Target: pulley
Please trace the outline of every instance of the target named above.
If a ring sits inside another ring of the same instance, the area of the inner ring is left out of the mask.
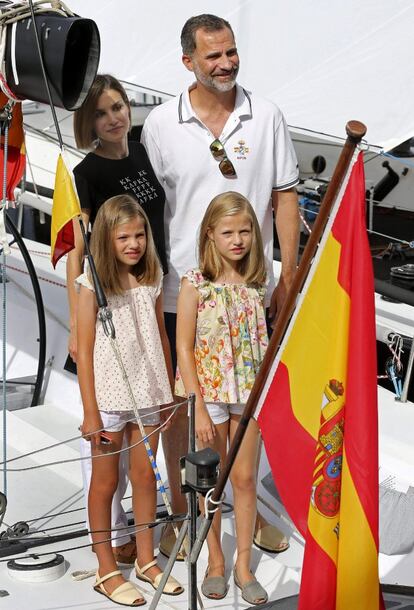
[[[8,573],[11,578],[24,582],[49,582],[57,579],[64,575],[65,571],[65,561],[63,555],[52,553],[42,556],[33,555],[29,557],[16,558],[7,562]]]

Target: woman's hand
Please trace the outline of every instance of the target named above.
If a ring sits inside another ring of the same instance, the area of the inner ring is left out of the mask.
[[[213,442],[216,433],[215,426],[212,421],[207,409],[204,403],[201,405],[196,405],[195,414],[195,426],[196,436],[197,440],[205,444],[209,444]]]

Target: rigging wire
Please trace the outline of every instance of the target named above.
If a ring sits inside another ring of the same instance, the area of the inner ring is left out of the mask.
[[[1,121],[1,134],[4,132],[3,147],[4,152],[3,167],[2,197],[0,213],[1,215],[1,237],[3,242],[2,247],[1,277],[3,288],[2,312],[3,316],[2,325],[3,330],[2,359],[2,395],[3,399],[2,412],[2,418],[3,428],[2,432],[3,442],[3,460],[7,461],[7,400],[6,377],[7,373],[6,360],[7,356],[6,351],[7,334],[6,323],[7,310],[6,301],[6,295],[7,291],[6,286],[7,282],[6,271],[6,256],[10,251],[6,236],[6,220],[7,198],[7,169],[9,124],[11,119],[14,102],[9,101],[2,110]],[[4,467],[3,472],[3,492],[7,498],[7,471]]]
[[[182,405],[187,403],[179,403],[179,404],[168,407],[162,410],[173,409],[173,411],[169,416],[165,422],[163,422],[150,433],[143,436],[143,438],[136,443],[127,446],[115,451],[105,451],[105,453],[93,456],[88,456],[73,458],[70,459],[44,463],[33,466],[20,468],[7,468],[7,472],[23,472],[53,466],[92,459],[97,459],[107,457],[107,456],[120,454],[143,443],[145,444],[145,440],[161,430],[174,416],[177,409]],[[10,459],[5,462],[0,462],[0,466],[4,466],[10,463],[23,458],[34,455],[49,449],[64,445],[70,442],[84,438],[82,435],[68,439],[51,445]],[[104,428],[99,429],[93,432],[100,432],[104,430]],[[136,421],[136,418],[132,418],[130,421]],[[106,429],[110,428],[109,425]]]
[[[140,523],[137,524],[98,530],[92,530],[84,528],[80,531],[80,535],[87,535],[95,533],[109,532],[121,532],[134,533],[133,528],[141,527],[146,529],[150,529],[159,525],[162,525],[174,522],[180,522],[187,519],[185,514],[178,514],[171,516],[166,516],[164,512],[160,512],[162,516],[158,517],[153,521]],[[17,540],[21,542],[27,541],[31,542],[44,541],[49,538],[53,538],[57,536],[64,536],[65,533],[45,536],[36,536],[39,534],[85,524],[84,520],[81,521],[65,524],[43,529],[34,530],[22,536],[8,536],[7,530],[2,533],[7,535],[1,537],[0,540]],[[70,535],[76,532],[67,531],[66,534]],[[121,533],[118,537],[121,538],[124,534]]]
[[[95,545],[110,542],[116,539],[124,536],[124,534],[120,534],[122,535],[109,538],[99,542],[92,543],[92,542],[82,545],[78,545],[74,547],[67,548],[55,550],[52,552],[57,553],[61,553],[78,550],[84,548],[88,548]],[[169,519],[164,518],[145,526],[138,529],[132,527],[129,531],[129,533],[136,534],[151,528],[171,522]],[[19,560],[27,558],[31,558],[35,555],[36,557],[40,557],[50,555],[51,551],[41,553],[30,553],[26,555],[19,556]],[[10,557],[6,557],[8,558],[0,559],[0,563],[10,561]],[[16,542],[20,542],[21,538],[16,538],[8,540],[15,540]],[[181,521],[183,520],[183,516],[179,515]],[[88,533],[85,527],[85,535]]]
[[[389,235],[367,228],[366,231],[371,234],[387,238],[394,242],[402,244],[414,249],[414,240],[409,241]],[[298,205],[299,209],[308,214],[312,214],[316,217],[320,211],[314,210],[309,209],[302,205]],[[302,216],[301,213],[301,219],[308,232],[311,233],[311,229],[308,224]]]

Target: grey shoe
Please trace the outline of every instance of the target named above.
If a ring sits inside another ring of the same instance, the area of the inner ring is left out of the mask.
[[[251,604],[256,605],[260,605],[266,603],[268,600],[268,596],[266,591],[255,578],[242,586],[237,576],[236,568],[234,566],[233,573],[234,577],[234,581],[236,585],[241,591],[242,596],[245,601]]]
[[[225,577],[223,576],[218,576],[208,577],[209,566],[207,568],[203,582],[201,586],[201,590],[204,596],[210,599],[218,600],[222,599],[226,596],[228,589]]]

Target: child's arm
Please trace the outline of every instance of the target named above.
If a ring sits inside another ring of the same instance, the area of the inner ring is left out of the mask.
[[[75,248],[70,251],[67,256],[66,269],[67,289],[70,317],[70,332],[68,344],[68,349],[72,358],[76,363],[77,355],[77,333],[76,328],[77,314],[78,294],[75,288],[75,279],[82,274],[82,265],[84,250],[84,244],[78,219],[77,218],[72,220],[75,240]],[[89,223],[89,214],[83,210],[82,217],[86,229]]]
[[[163,308],[163,293],[161,291],[156,301],[155,308],[156,317],[161,340],[163,352],[172,393],[174,396],[174,374],[171,355],[171,349],[167,334],[165,327]],[[170,413],[167,411],[162,411],[160,414],[161,421],[163,422],[168,418]],[[171,424],[171,419],[167,425],[163,427],[164,432]]]
[[[93,359],[93,354],[95,339],[95,328],[97,312],[96,300],[94,292],[81,285],[78,299],[77,318],[77,367],[78,379],[81,393],[84,412],[84,418],[82,426],[82,432],[85,437],[89,437],[95,445],[100,445],[100,434],[91,432],[101,429],[103,425],[101,417],[99,412],[95,394]]]
[[[177,358],[181,376],[187,393],[194,393],[196,398],[195,402],[196,436],[198,440],[204,443],[209,443],[214,440],[215,432],[215,427],[210,417],[202,396],[198,379],[194,354],[194,348],[197,316],[198,304],[198,294],[196,289],[185,277],[182,282],[177,304]]]

